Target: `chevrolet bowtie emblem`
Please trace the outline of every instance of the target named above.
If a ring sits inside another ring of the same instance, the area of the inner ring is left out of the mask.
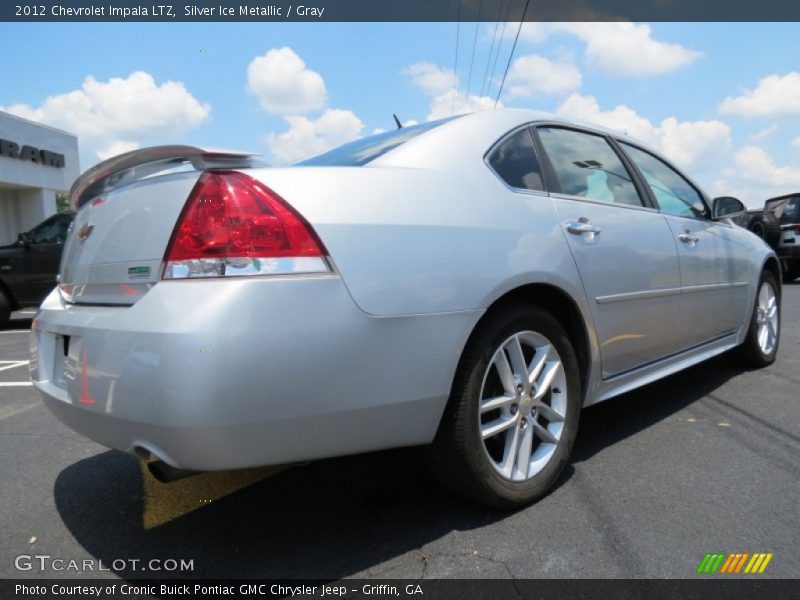
[[[77,232],[76,236],[79,241],[84,241],[90,236],[93,231],[94,227],[91,223],[85,223]]]

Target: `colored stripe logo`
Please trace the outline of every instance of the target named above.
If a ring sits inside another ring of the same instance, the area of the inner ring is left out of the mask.
[[[759,574],[764,573],[773,556],[773,553],[748,553],[707,553],[697,567],[696,573],[701,574]]]

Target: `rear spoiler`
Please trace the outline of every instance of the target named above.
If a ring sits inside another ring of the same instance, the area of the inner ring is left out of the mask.
[[[200,171],[215,168],[239,168],[255,166],[254,154],[234,152],[209,150],[187,145],[165,145],[145,148],[124,153],[99,163],[83,173],[72,185],[69,196],[71,208],[75,211],[91,199],[120,187],[162,171],[180,166],[185,163],[190,163],[193,168]]]

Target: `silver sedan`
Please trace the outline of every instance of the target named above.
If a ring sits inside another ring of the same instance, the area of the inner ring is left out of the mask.
[[[493,110],[409,127],[354,141],[285,168],[269,168],[247,156],[176,145],[139,150],[105,161],[83,174],[70,195],[77,214],[62,258],[60,284],[44,302],[33,324],[31,375],[51,411],[72,429],[104,445],[154,459],[164,480],[186,472],[289,463],[400,446],[425,445],[425,463],[456,491],[489,505],[507,507],[531,502],[549,490],[570,458],[582,407],[614,397],[726,351],[746,366],[764,367],[775,360],[780,334],[780,266],[774,254],[761,240],[728,219],[745,209],[734,197],[711,201],[692,180],[652,150],[624,136],[533,111]]]

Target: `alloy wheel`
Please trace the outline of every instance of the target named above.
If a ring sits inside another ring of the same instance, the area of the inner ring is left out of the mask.
[[[763,354],[768,355],[772,352],[777,342],[779,321],[777,297],[774,289],[769,282],[763,281],[759,290],[756,309],[757,337],[759,346]]]
[[[554,346],[545,336],[533,331],[521,331],[507,338],[495,352],[484,374],[480,395],[479,426],[484,449],[493,468],[504,478],[516,482],[529,480],[545,468],[555,452],[563,431],[567,408],[567,392],[566,377],[561,358]]]

